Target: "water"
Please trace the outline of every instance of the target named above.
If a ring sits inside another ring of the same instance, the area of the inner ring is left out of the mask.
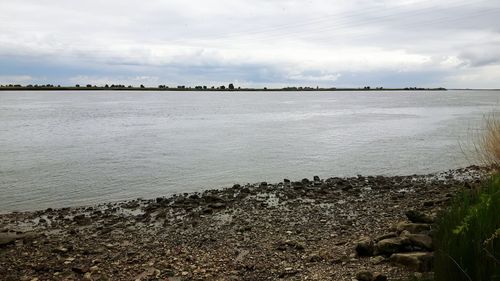
[[[277,182],[285,178],[296,180],[315,175],[322,177],[364,174],[402,174],[427,173],[470,165],[461,152],[460,146],[480,123],[484,114],[499,108],[500,91],[392,92],[237,92],[230,93],[174,92],[57,92],[0,92],[0,212],[92,204],[140,197],[149,198],[181,192],[189,192],[241,183],[265,181]]]

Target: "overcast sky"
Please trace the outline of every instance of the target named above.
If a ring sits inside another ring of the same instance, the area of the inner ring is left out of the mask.
[[[87,0],[83,1],[51,0],[0,0],[0,84],[11,83],[93,84],[174,85],[221,85],[231,82],[239,86],[266,86],[270,87],[293,86],[400,86],[500,88],[500,0],[452,0],[273,0],[199,0]]]

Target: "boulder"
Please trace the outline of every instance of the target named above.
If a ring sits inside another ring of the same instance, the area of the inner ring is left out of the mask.
[[[407,238],[403,237],[393,237],[395,238],[390,238],[384,239],[376,243],[375,250],[375,254],[389,255],[395,253],[399,252],[404,251],[405,247],[405,246],[409,245],[409,241]]]
[[[424,250],[429,250],[429,251],[433,250],[433,242],[432,238],[428,235],[424,234],[412,234],[408,232],[405,231],[401,236],[408,239],[409,240],[411,245],[414,246],[421,248]]]
[[[356,247],[355,249],[358,256],[372,256],[374,252],[374,243],[372,239],[366,237],[356,242]]]
[[[408,231],[409,233],[416,234],[429,232],[431,228],[431,226],[430,224],[418,223],[412,223],[400,222],[397,226],[397,231],[399,232]]]
[[[405,213],[405,214],[408,219],[413,223],[434,223],[435,219],[435,218],[421,212],[414,210],[410,210]]]
[[[433,253],[427,252],[411,252],[409,253],[396,253],[390,256],[390,260],[393,264],[407,267],[412,270],[420,272],[427,272],[432,270],[433,260]]]

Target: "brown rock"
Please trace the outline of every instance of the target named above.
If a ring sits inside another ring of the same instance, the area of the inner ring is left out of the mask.
[[[387,276],[383,274],[376,272],[375,272],[373,276],[372,281],[387,281]]]
[[[406,230],[407,231],[411,233],[416,234],[422,233],[430,231],[432,225],[420,223],[412,223],[400,222],[397,226],[397,228],[398,232],[402,232]]]
[[[414,210],[409,210],[411,211],[407,211],[405,214],[409,220],[413,223],[434,223],[435,219],[432,217],[428,215],[418,211]]]
[[[405,266],[412,270],[422,272],[432,271],[433,259],[433,253],[425,252],[412,252],[410,253],[398,253],[391,255],[390,260],[392,264]]]
[[[427,250],[433,250],[433,242],[432,238],[428,235],[424,234],[416,234],[406,233],[406,232],[402,234],[402,238],[403,237],[407,238],[410,242],[411,245]]]
[[[373,277],[373,273],[369,271],[361,271],[356,274],[356,279],[360,281],[372,281]]]
[[[390,238],[382,240],[378,242],[377,243],[375,247],[375,253],[378,254],[388,255],[402,251],[403,251],[405,246],[409,244],[409,240],[407,238],[401,237],[393,237],[395,238]]]
[[[355,249],[358,256],[372,256],[374,252],[374,243],[372,239],[365,237],[358,241],[357,242],[356,247]]]

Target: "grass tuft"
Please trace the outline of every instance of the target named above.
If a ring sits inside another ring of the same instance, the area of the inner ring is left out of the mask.
[[[480,163],[486,166],[490,166],[498,172],[500,169],[500,115],[497,113],[493,113],[485,117],[484,127],[481,134],[479,134],[474,142],[474,152],[478,159]]]

